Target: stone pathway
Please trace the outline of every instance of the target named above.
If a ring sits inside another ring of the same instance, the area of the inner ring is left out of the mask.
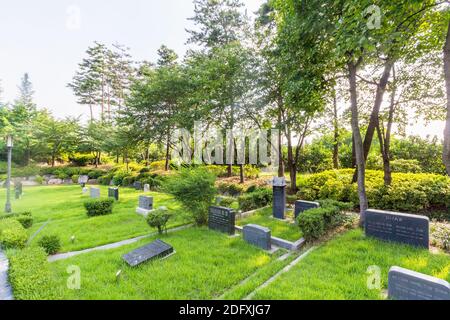
[[[297,264],[314,250],[317,248],[313,247],[301,255],[296,259],[284,268],[269,279],[260,286],[253,291],[253,292],[243,299],[244,300],[250,300],[255,296],[256,292],[266,287],[278,278],[278,277],[287,272],[293,267]]]
[[[7,258],[3,251],[0,250],[0,300],[14,300],[13,296],[12,289],[8,282],[8,271],[9,263]]]
[[[64,253],[51,256],[48,257],[48,262],[53,262],[55,261],[67,259],[78,255],[87,253],[95,251],[101,251],[113,249],[117,248],[134,243],[147,238],[152,237],[158,234],[157,232],[150,234],[118,242],[100,246],[83,250]],[[183,230],[188,228],[193,225],[186,225],[176,228],[170,229],[166,232],[170,233]]]

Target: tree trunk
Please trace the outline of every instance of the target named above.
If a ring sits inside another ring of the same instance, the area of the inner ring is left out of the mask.
[[[291,133],[290,128],[287,128],[287,132],[288,152],[288,168],[290,176],[291,184],[290,188],[292,193],[297,193],[297,183],[296,179],[297,173],[296,163],[295,162],[292,141]]]
[[[334,124],[333,122],[334,128],[334,138],[333,159],[333,163],[334,169],[339,169],[339,130],[338,115],[337,104],[336,93],[334,90],[333,101],[333,108]]]
[[[349,79],[351,102],[351,123],[354,141],[355,152],[356,158],[356,162],[358,173],[358,177],[357,181],[358,185],[358,193],[360,204],[360,225],[364,227],[365,217],[365,212],[368,208],[368,203],[365,186],[365,162],[362,138],[359,126],[359,113],[358,108],[357,85],[356,77],[357,71],[357,65],[350,61],[348,64],[348,75]]]
[[[282,149],[282,116],[281,103],[282,103],[279,98],[279,103],[278,122],[278,126],[279,132],[278,136],[279,156],[278,173],[278,177],[284,177],[284,171],[285,173],[284,165]]]
[[[240,184],[244,184],[245,180],[244,169],[244,165],[242,164],[239,165],[240,169]]]
[[[94,121],[93,108],[92,104],[89,105],[90,111],[91,122],[93,122]]]
[[[447,98],[447,113],[445,130],[444,135],[444,144],[443,161],[445,165],[448,175],[450,175],[450,23],[449,21],[448,31],[444,48],[444,68],[446,88]]]
[[[167,135],[166,147],[165,162],[165,170],[166,172],[169,171],[170,167],[170,143],[171,137],[169,132]]]
[[[372,143],[374,134],[377,127],[379,123],[379,114],[388,82],[394,62],[389,58],[385,61],[384,70],[377,87],[376,97],[370,118],[369,124],[366,133],[363,146],[364,161],[366,161],[368,157]],[[356,170],[353,178],[353,182],[357,182],[357,172]]]

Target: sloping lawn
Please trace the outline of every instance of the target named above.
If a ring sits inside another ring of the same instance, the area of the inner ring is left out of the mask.
[[[129,267],[122,259],[122,255],[150,242],[157,238],[147,239],[135,244],[111,250],[80,255],[69,259],[55,262],[50,264],[56,282],[41,289],[37,296],[44,299],[56,291],[58,298],[63,299],[200,299],[211,299],[219,296],[262,267],[267,265],[276,258],[259,249],[244,242],[241,237],[232,237],[202,228],[188,228],[159,238],[173,246],[176,251],[174,255],[165,259],[146,263],[134,268]],[[67,290],[67,280],[69,276],[66,269],[70,266],[78,266],[81,271],[81,290]],[[116,282],[116,274],[118,270],[122,270],[121,278]]]
[[[328,300],[335,299],[366,300],[385,299],[381,291],[387,289],[388,270],[393,266],[399,266],[450,281],[450,256],[445,254],[433,254],[427,251],[407,246],[383,242],[365,238],[362,231],[358,229],[349,232],[333,240],[312,252],[289,271],[278,278],[268,286],[257,293],[253,299],[300,300]],[[367,286],[368,277],[367,268],[374,265],[381,267],[382,277],[382,290],[370,290]]]
[[[287,221],[283,221],[273,218],[272,212],[272,208],[265,208],[257,211],[254,215],[237,221],[238,226],[243,226],[249,224],[254,224],[266,227],[270,229],[273,236],[287,240],[291,241],[295,241],[299,240],[302,236],[301,232],[299,228],[296,224]]]
[[[135,210],[138,205],[138,198],[143,192],[128,188],[120,188],[120,200],[114,204],[113,214],[99,217],[87,217],[83,203],[90,199],[89,194],[83,195],[80,186],[44,186],[40,187],[25,187],[22,199],[12,201],[13,212],[31,211],[34,218],[34,226],[29,230],[30,236],[34,233],[48,221],[50,221],[33,241],[34,245],[42,235],[53,234],[60,236],[62,247],[61,252],[80,250],[127,239],[154,232],[146,223],[143,217],[136,214]],[[170,195],[159,193],[151,193],[147,195],[154,196],[154,207],[167,206],[175,215],[168,224],[168,228],[179,226],[187,223],[187,219],[179,205]],[[101,186],[102,199],[107,196],[107,187]],[[0,199],[4,199],[5,191],[0,189]],[[75,242],[71,241],[71,236],[75,236]]]

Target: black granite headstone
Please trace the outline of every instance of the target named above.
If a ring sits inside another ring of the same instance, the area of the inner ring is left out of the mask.
[[[133,187],[134,185],[135,190],[142,190],[142,183],[139,181],[135,181]]]
[[[119,188],[108,188],[108,197],[113,198],[117,201],[119,200]]]
[[[389,272],[388,283],[388,294],[390,299],[397,300],[450,300],[450,285],[447,281],[399,267],[392,267]]]
[[[209,214],[208,225],[210,229],[233,235],[235,234],[235,213],[232,209],[228,208],[215,206],[211,206],[209,209]]]
[[[245,241],[251,244],[261,248],[265,250],[271,250],[271,233],[270,229],[256,225],[250,224],[243,227],[243,237]]]
[[[319,206],[321,205],[317,202],[303,201],[296,201],[295,204],[295,209],[294,214],[295,212],[295,218],[297,218],[299,214],[303,212],[312,209],[321,207]]]
[[[419,247],[429,248],[429,221],[428,217],[399,213],[370,209],[366,211],[365,218],[365,232],[367,236],[378,238],[383,240],[407,244]]]
[[[123,259],[131,266],[133,267],[148,261],[155,259],[164,257],[171,254],[174,251],[172,246],[160,240],[156,240],[148,245],[135,250],[127,254],[123,255]]]
[[[286,201],[286,186],[273,186],[273,214],[274,218],[280,219],[283,220],[285,219]]]

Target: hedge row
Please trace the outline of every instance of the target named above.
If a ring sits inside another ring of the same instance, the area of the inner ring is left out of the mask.
[[[328,232],[328,231],[341,225],[345,222],[346,217],[343,213],[344,210],[348,210],[352,208],[354,204],[339,202],[332,200],[325,200],[320,202],[321,206],[320,208],[311,209],[304,212],[298,216],[297,220],[299,227],[302,232],[303,236],[307,241],[311,241],[319,239]]]
[[[4,219],[0,220],[0,244],[3,248],[7,249],[20,248],[18,249],[24,248],[28,239],[27,233],[25,229],[20,222],[11,218],[7,218],[9,219]]]
[[[450,178],[443,176],[431,174],[392,173],[393,180],[392,185],[388,187],[384,186],[383,172],[368,170],[366,176],[366,190],[370,208],[418,213],[428,210],[450,210]],[[300,191],[298,195],[301,199],[313,201],[317,199],[333,199],[338,201],[359,203],[357,189],[357,185],[351,183],[354,171],[350,169],[327,171],[302,177],[299,180],[299,185]]]
[[[265,188],[258,188],[253,192],[247,193],[243,195],[238,198],[239,206],[240,209],[245,212],[258,209],[272,204],[273,198],[273,193],[271,189]]]
[[[22,300],[32,300],[41,299],[44,295],[47,299],[57,299],[49,265],[47,261],[47,254],[42,247],[28,247],[26,248],[15,252],[9,256],[9,280],[13,288],[15,299]],[[40,294],[40,292],[45,292],[45,295]]]
[[[84,204],[88,217],[91,217],[107,215],[112,214],[114,200],[110,198],[106,199],[99,199],[101,200],[96,199],[87,201]]]

